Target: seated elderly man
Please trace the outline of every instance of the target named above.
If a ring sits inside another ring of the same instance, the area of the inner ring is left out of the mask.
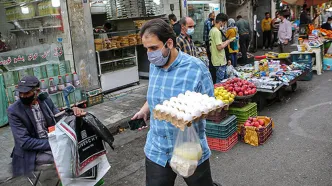
[[[39,95],[40,91],[39,87],[40,83],[37,77],[31,76],[26,76],[19,82],[17,90],[19,93],[19,100],[18,100],[8,108],[9,125],[10,125],[15,141],[15,145],[12,154],[13,162],[12,160],[13,174],[14,176],[18,176],[27,174],[35,170],[35,166],[38,165],[53,163],[53,158],[49,142],[48,141],[48,127],[54,126],[56,121],[55,116],[59,111],[49,97],[42,98]],[[76,116],[84,115],[83,110],[76,108],[72,108]]]

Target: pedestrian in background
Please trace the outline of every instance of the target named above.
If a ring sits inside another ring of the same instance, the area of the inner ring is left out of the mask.
[[[272,26],[271,22],[272,24],[272,19],[270,17],[270,13],[268,12],[265,13],[265,18],[262,20],[261,25],[262,30],[263,34],[263,50],[265,50],[269,48],[272,50],[271,46],[272,34],[272,27],[270,26]],[[267,46],[266,44],[267,42]]]
[[[231,58],[232,66],[235,67],[237,66],[237,53],[239,52],[238,39],[239,38],[238,34],[238,30],[235,24],[235,20],[231,18],[228,21],[228,27],[226,33],[226,38],[229,39],[236,38],[235,40],[230,43],[228,47],[229,47],[229,53]]]
[[[226,69],[227,62],[225,50],[224,49],[230,44],[231,40],[222,41],[222,34],[220,30],[227,25],[228,17],[226,14],[221,13],[216,16],[215,24],[213,28],[211,30],[209,35],[210,39],[210,46],[212,62],[213,66],[216,68],[216,83],[220,83],[222,80],[227,78]]]
[[[289,13],[285,11],[284,11],[280,13],[280,17],[281,21],[279,28],[278,34],[279,42],[279,52],[282,53],[289,53],[289,46],[292,36],[292,26],[291,22],[287,20],[287,18],[289,15]]]
[[[332,17],[330,17],[328,18],[326,23],[322,24],[321,28],[324,29],[328,30],[332,30],[331,23],[332,25]]]
[[[146,120],[150,114],[150,129],[148,133],[144,150],[146,157],[145,161],[146,173],[146,186],[174,186],[177,175],[172,169],[169,162],[171,160],[176,138],[176,133],[179,129],[169,122],[154,119],[152,111],[157,104],[162,104],[164,101],[187,91],[193,91],[212,96],[214,88],[210,74],[205,64],[197,58],[187,55],[176,49],[176,38],[174,33],[169,25],[160,19],[153,19],[146,23],[141,29],[140,34],[142,38],[142,42],[147,51],[148,58],[150,62],[150,76],[147,97],[147,101],[137,114],[131,120],[142,119]],[[207,142],[205,131],[206,120],[204,119],[193,124],[199,137],[203,152],[202,157],[199,161],[197,168],[192,176],[184,179],[188,186],[213,186],[219,184],[213,183],[212,179],[209,158],[212,155]]]
[[[194,34],[194,30],[195,24],[193,19],[189,17],[183,17],[185,18],[181,18],[181,19],[179,22],[181,26],[181,32],[179,36],[176,39],[177,48],[183,52],[187,54],[192,56],[197,57],[196,48],[192,39],[192,35]]]
[[[249,22],[247,20],[243,19],[241,15],[239,15],[238,17],[237,15],[237,20],[236,25],[238,29],[239,34],[240,50],[242,54],[242,63],[247,64],[247,51],[250,43],[252,32],[250,28]]]
[[[175,32],[176,36],[180,35],[181,31],[181,27],[178,21],[177,22],[177,17],[173,14],[169,14],[169,17],[168,15],[169,20],[174,32]]]
[[[209,37],[210,30],[211,30],[214,24],[215,18],[215,13],[213,12],[211,12],[208,17],[209,18],[205,21],[204,25],[203,40],[205,43],[207,54],[209,61],[209,71],[210,71],[214,84],[216,81],[216,72],[214,67],[213,66],[211,58],[210,44]]]
[[[274,44],[278,44],[278,34],[280,22],[281,21],[279,17],[279,13],[278,10],[275,14],[275,18],[272,20],[273,34],[273,41],[272,48]]]

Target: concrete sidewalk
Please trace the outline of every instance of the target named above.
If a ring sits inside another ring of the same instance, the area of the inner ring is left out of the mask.
[[[140,85],[131,87],[109,94],[104,96],[104,103],[93,106],[86,109],[89,112],[95,115],[105,125],[110,129],[112,133],[116,133],[119,127],[126,127],[127,123],[134,114],[142,107],[146,100],[146,94],[147,90],[148,80],[141,80]],[[7,126],[0,128],[0,167],[3,167],[0,171],[0,184],[11,178],[11,163],[12,159],[10,157],[12,150],[14,146],[14,142],[11,131],[8,125]]]

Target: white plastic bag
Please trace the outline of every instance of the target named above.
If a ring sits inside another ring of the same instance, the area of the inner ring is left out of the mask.
[[[170,165],[172,167],[173,171],[185,178],[189,177],[194,174],[195,171],[198,165],[198,161],[201,159],[202,155],[202,148],[200,142],[200,140],[194,127],[192,126],[190,127],[186,127],[184,131],[182,131],[178,129],[178,132],[176,140]]]
[[[63,186],[88,186],[95,185],[107,172],[110,168],[110,165],[105,154],[95,159],[88,164],[83,170],[79,170],[79,166],[77,144],[77,137],[74,130],[65,122],[65,117],[55,125],[55,130],[49,133],[49,141],[57,170],[60,179]],[[96,179],[88,179],[76,177],[97,165],[97,175]]]

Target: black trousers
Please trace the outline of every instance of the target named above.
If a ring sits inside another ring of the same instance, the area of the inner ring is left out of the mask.
[[[213,82],[215,85],[216,81],[216,70],[213,65],[212,62],[211,56],[210,47],[209,41],[207,41],[205,42],[206,46],[206,49],[209,61],[209,70],[212,77]]]
[[[276,43],[278,43],[278,32],[273,32],[273,45]]]
[[[263,46],[267,48],[272,47],[271,42],[272,38],[272,34],[271,30],[269,31],[264,31],[263,34]],[[266,47],[266,41],[268,45]]]
[[[173,171],[169,164],[167,164],[165,168],[153,162],[147,158],[146,159],[146,186],[174,186],[175,180],[177,176],[177,174],[173,172]],[[188,178],[184,178],[185,181],[188,186],[212,186],[214,185],[212,179],[209,160],[207,160],[198,166],[194,174]]]
[[[242,54],[242,62],[245,64],[247,64],[247,52],[250,42],[250,38],[249,34],[242,34],[244,35],[240,35],[239,41],[240,45],[240,51]]]

